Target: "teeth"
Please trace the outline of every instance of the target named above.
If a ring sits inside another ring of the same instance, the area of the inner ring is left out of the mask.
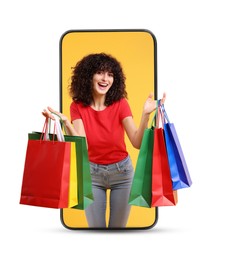
[[[107,87],[108,84],[99,83],[99,85],[103,87]]]

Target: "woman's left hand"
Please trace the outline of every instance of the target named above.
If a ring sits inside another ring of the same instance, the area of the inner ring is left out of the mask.
[[[145,102],[144,107],[144,114],[149,114],[153,112],[156,108],[157,104],[157,101],[152,99],[153,97],[153,93],[150,93],[150,94]],[[164,104],[166,97],[166,93],[163,93],[163,96],[160,103],[163,104]]]

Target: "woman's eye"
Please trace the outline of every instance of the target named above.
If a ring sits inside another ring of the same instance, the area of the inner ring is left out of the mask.
[[[110,77],[113,77],[114,76],[113,73],[108,73],[109,78]]]

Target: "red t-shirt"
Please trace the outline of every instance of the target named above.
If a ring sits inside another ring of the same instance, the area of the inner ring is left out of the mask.
[[[84,126],[86,134],[88,146],[88,150],[89,160],[94,163],[101,164],[108,164],[115,163],[124,159],[128,156],[124,139],[124,130],[123,126],[122,121],[125,117],[132,116],[131,110],[127,101],[124,97],[122,99],[105,108],[104,110],[100,111],[95,110],[89,106],[85,107],[80,103],[72,102],[70,107],[71,121],[78,119],[82,119]]]

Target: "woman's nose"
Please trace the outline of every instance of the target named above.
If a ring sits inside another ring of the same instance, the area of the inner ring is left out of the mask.
[[[108,79],[108,73],[106,72],[102,74],[102,80],[105,81]]]

